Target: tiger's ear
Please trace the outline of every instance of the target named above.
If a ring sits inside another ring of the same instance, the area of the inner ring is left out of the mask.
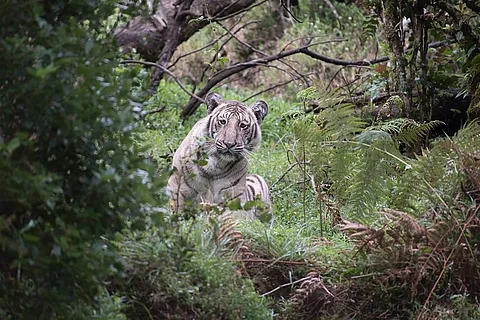
[[[210,114],[217,106],[221,104],[224,100],[223,96],[217,93],[213,92],[209,92],[205,97],[205,103],[207,107],[208,114]]]
[[[253,111],[256,117],[259,124],[260,124],[268,113],[268,107],[267,103],[261,100],[253,103],[250,107]]]

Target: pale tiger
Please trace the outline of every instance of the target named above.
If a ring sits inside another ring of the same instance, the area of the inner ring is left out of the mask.
[[[197,122],[175,152],[173,159],[173,166],[174,170],[168,182],[168,188],[172,210],[177,213],[182,210],[185,204],[189,201],[195,205],[201,203],[223,207],[227,204],[238,199],[243,206],[247,201],[260,200],[265,204],[268,211],[270,206],[270,197],[268,185],[261,176],[248,174],[248,165],[249,155],[259,147],[261,140],[260,124],[268,112],[268,105],[263,101],[258,101],[249,106],[237,101],[227,101],[220,94],[211,92],[205,98],[208,115]],[[249,210],[233,211],[234,215],[253,219],[260,211],[254,208]]]

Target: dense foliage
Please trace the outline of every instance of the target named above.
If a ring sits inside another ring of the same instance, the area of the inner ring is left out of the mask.
[[[68,314],[83,313],[75,308],[82,305],[95,306],[100,286],[107,277],[118,272],[121,268],[119,257],[108,239],[125,226],[125,218],[144,215],[146,205],[153,205],[151,169],[133,143],[137,123],[132,112],[133,102],[130,98],[132,72],[116,73],[116,51],[111,39],[103,35],[102,24],[113,9],[113,1],[108,2],[60,1],[46,3],[35,1],[5,1],[0,6],[1,25],[0,56],[1,64],[0,85],[2,94],[0,100],[0,170],[2,183],[0,187],[0,272],[0,318],[39,319],[70,318]],[[85,318],[90,318],[86,310]]]

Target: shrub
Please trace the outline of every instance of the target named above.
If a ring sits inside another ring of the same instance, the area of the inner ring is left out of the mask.
[[[250,280],[242,278],[235,270],[235,265],[226,258],[230,255],[222,243],[217,241],[218,225],[210,218],[200,217],[193,220],[172,222],[173,227],[166,230],[152,227],[143,232],[126,232],[119,242],[127,267],[127,282],[125,286],[113,282],[111,288],[125,296],[128,307],[124,312],[132,319],[252,319],[271,319],[271,311],[267,308],[265,299],[257,295]],[[166,231],[168,240],[162,241]]]
[[[7,1],[0,6],[1,27],[0,56],[1,65],[0,86],[2,92],[0,103],[0,248],[1,262],[0,315],[7,318],[38,319],[68,318],[75,308],[83,303],[93,305],[100,286],[105,278],[121,268],[115,249],[107,240],[117,231],[123,229],[125,216],[133,217],[142,214],[148,203],[153,203],[150,165],[140,158],[132,142],[136,127],[129,93],[133,71],[116,74],[115,47],[110,38],[101,34],[104,18],[113,11],[114,1],[93,2],[72,0],[51,2],[25,1]]]

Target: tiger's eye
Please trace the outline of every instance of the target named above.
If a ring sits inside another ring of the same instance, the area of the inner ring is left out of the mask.
[[[222,125],[222,126],[226,124],[227,121],[224,119],[219,119],[218,122],[218,124]]]
[[[248,123],[243,122],[241,123],[240,124],[240,128],[243,129],[243,130],[248,128]]]

